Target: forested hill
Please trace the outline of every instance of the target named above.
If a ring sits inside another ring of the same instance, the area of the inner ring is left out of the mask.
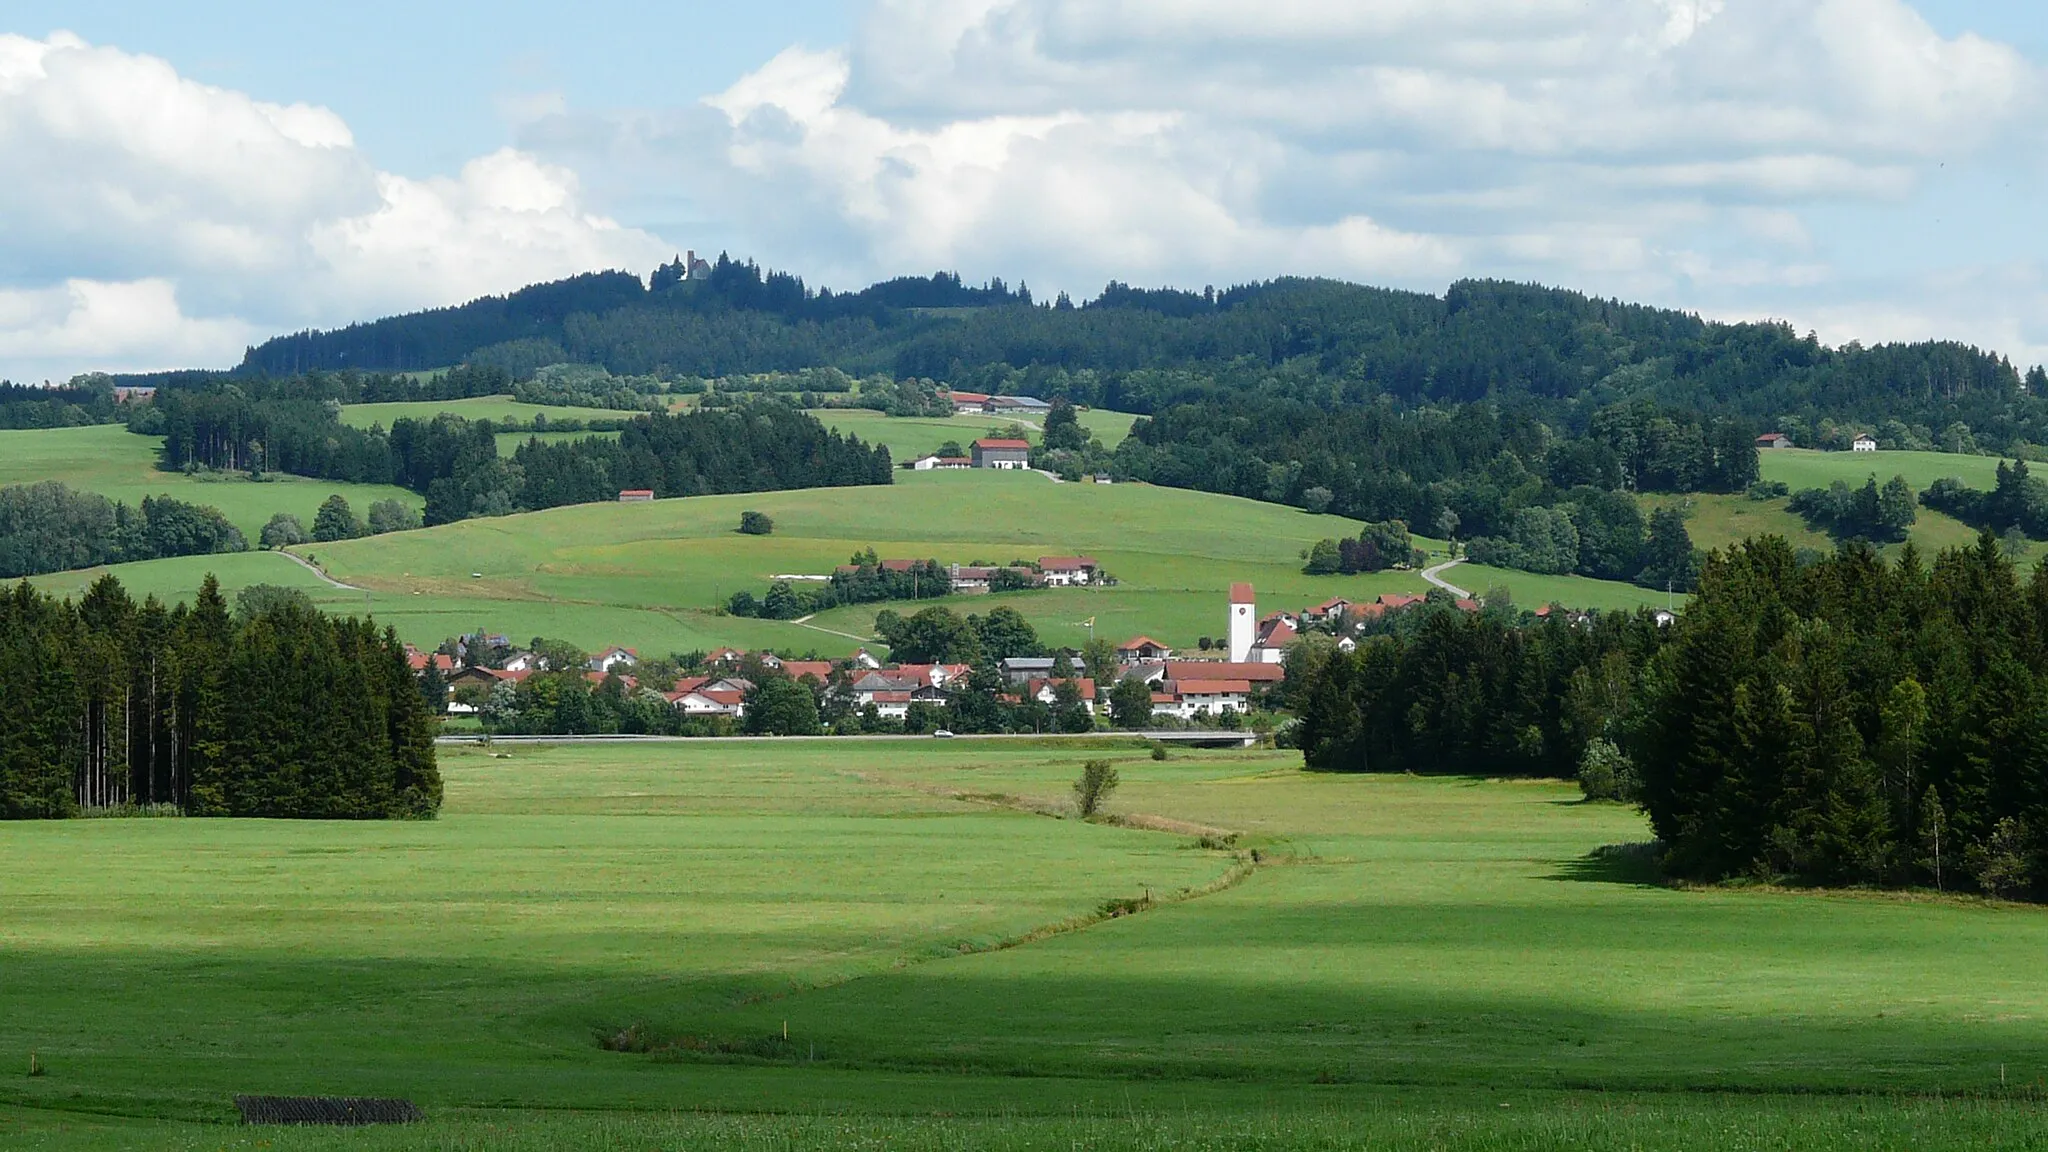
[[[1037,304],[1026,287],[969,286],[952,274],[889,281],[852,294],[812,290],[799,278],[722,257],[706,279],[681,282],[674,267],[657,270],[650,285],[624,272],[597,273],[449,308],[273,339],[249,352],[239,372],[284,375],[313,370],[407,371],[471,363],[503,367],[517,377],[557,361],[600,364],[617,374],[713,377],[831,365],[853,373],[930,378],[977,391],[1069,396],[1076,401],[1147,414],[1180,403],[1264,389],[1323,406],[1382,397],[1403,403],[1527,402],[1558,426],[1584,428],[1594,410],[1628,399],[1766,424],[1922,427],[1937,440],[1954,424],[1966,425],[1985,449],[2048,439],[2048,373],[2019,371],[2000,356],[1956,343],[1829,348],[1781,323],[1720,324],[1685,313],[1531,285],[1466,280],[1437,295],[1293,278],[1203,293],[1110,286],[1092,302]]]

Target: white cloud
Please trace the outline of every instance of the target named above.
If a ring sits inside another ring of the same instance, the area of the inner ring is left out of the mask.
[[[1090,294],[1109,278],[1191,286],[1302,272],[1434,288],[1456,275],[1521,276],[1733,314],[1832,304],[1869,286],[1845,281],[1834,236],[1816,240],[1815,222],[1846,204],[1907,206],[1932,170],[2023,147],[2042,108],[2041,70],[2007,45],[1937,34],[1905,0],[1007,0],[873,0],[856,42],[840,50],[789,49],[691,114],[554,122],[552,145],[691,189],[692,208],[730,227],[732,245],[782,266],[854,280],[952,266]]]
[[[8,177],[0,180],[0,375],[31,379],[89,368],[141,368],[233,363],[252,337],[309,325],[329,325],[516,288],[534,281],[606,267],[648,268],[667,254],[666,245],[585,208],[573,172],[505,150],[471,162],[455,177],[415,181],[381,172],[356,147],[347,123],[323,107],[269,104],[181,77],[168,62],[95,45],[61,32],[44,41],[0,35],[0,156],[7,157]]]

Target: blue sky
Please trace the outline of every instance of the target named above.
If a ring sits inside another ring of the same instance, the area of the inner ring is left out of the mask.
[[[644,270],[669,251],[732,249],[836,286],[941,267],[1091,295],[1108,279],[1198,286],[1300,272],[1437,291],[1461,275],[1533,279],[1738,318],[1781,317],[1833,340],[1965,338],[2029,363],[2048,358],[2048,235],[2036,206],[2048,181],[2048,18],[2042,5],[2000,0],[1475,0],[1424,6],[1353,0],[808,0],[768,5],[365,2],[349,6],[15,0],[0,15],[0,156],[14,160],[0,194],[0,376],[43,380],[82,370],[229,363],[263,335],[458,300],[596,266]]]

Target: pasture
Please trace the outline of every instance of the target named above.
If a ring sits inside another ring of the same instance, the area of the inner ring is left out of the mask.
[[[811,490],[571,507],[296,549],[352,589],[335,589],[283,556],[196,558],[119,566],[112,570],[131,588],[186,599],[205,571],[215,571],[230,594],[250,582],[299,585],[330,611],[370,612],[422,647],[481,628],[525,641],[543,635],[597,650],[616,642],[660,654],[734,646],[843,656],[870,639],[878,604],[836,608],[801,624],[725,616],[721,606],[740,588],[762,593],[776,575],[823,576],[869,545],[885,556],[967,564],[1080,553],[1098,558],[1121,583],[1112,588],[1052,589],[945,601],[958,612],[980,612],[1008,603],[1026,615],[1048,643],[1078,646],[1094,635],[1118,641],[1143,633],[1184,649],[1223,633],[1230,584],[1253,581],[1264,610],[1299,609],[1338,595],[1365,601],[1387,592],[1420,593],[1427,587],[1416,572],[1310,577],[1301,573],[1301,553],[1318,539],[1357,532],[1352,522],[1255,501],[1144,485],[1057,484],[1035,473],[897,473],[892,487]],[[1475,591],[1500,584],[1527,606],[1557,600],[1577,607],[1629,607],[1663,598],[1627,584],[1495,571]],[[777,524],[772,537],[745,537],[734,532],[741,510],[766,511]],[[101,573],[95,570],[37,578],[38,585],[58,591],[81,590]]]
[[[1606,846],[1645,838],[1641,817],[1619,806],[1581,804],[1565,784],[1305,775],[1290,752],[1183,753],[1158,763],[1133,744],[906,740],[514,748],[505,760],[467,748],[444,755],[449,803],[436,823],[383,825],[103,819],[0,829],[0,1054],[37,1053],[48,1074],[0,1078],[0,1141],[11,1147],[536,1148],[570,1146],[1173,1148],[1420,1146],[1449,1148],[2030,1147],[2041,1129],[2048,912],[1929,897],[1659,887]],[[235,1130],[228,1096],[240,1092],[409,1095],[430,1117],[423,1129],[346,1133]],[[1049,818],[1086,756],[1115,757],[1126,781],[1109,806],[1122,825]],[[1104,902],[1149,897],[1137,914],[1103,919]]]
[[[1881,485],[1895,475],[1903,475],[1918,493],[1938,479],[1953,476],[1976,488],[1991,489],[2000,457],[1929,452],[1883,451],[1869,453],[1835,452],[1804,449],[1761,450],[1758,455],[1762,479],[1786,483],[1794,492],[1806,488],[1824,488],[1838,480],[1859,487],[1874,474]]]
[[[630,419],[642,413],[632,411],[538,405],[517,401],[507,395],[439,401],[418,401],[358,404],[343,406],[340,418],[344,424],[365,429],[378,426],[388,429],[399,419],[428,421],[443,413],[460,416],[469,420],[513,421],[528,425],[536,416],[545,415],[549,421],[572,419],[585,421]]]
[[[162,437],[134,435],[118,424],[64,429],[0,431],[0,487],[53,480],[138,507],[144,496],[168,495],[188,502],[216,507],[254,544],[263,525],[277,512],[291,512],[310,528],[319,504],[334,493],[347,497],[359,518],[377,500],[397,499],[418,510],[424,498],[397,486],[352,484],[272,473],[259,483],[241,474],[186,474],[156,470]]]

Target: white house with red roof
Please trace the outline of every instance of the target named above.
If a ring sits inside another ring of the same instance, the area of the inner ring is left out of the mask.
[[[1029,682],[1026,689],[1028,697],[1050,706],[1057,704],[1057,687],[1064,683],[1072,683],[1078,686],[1081,702],[1091,716],[1097,713],[1097,683],[1092,678],[1082,678],[1077,680],[1037,679]]]
[[[591,671],[608,673],[617,667],[632,667],[638,664],[637,650],[618,646],[613,646],[592,657],[588,666]]]
[[[1048,587],[1086,586],[1095,582],[1100,569],[1096,559],[1089,557],[1067,557],[1049,556],[1040,558],[1038,564]]]

